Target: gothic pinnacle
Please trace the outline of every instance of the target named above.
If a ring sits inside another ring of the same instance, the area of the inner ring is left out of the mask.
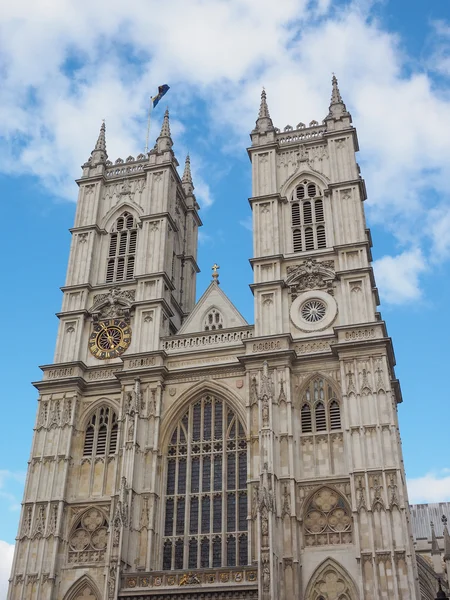
[[[270,118],[270,115],[267,103],[266,92],[264,88],[263,87],[261,94],[261,100],[258,118],[263,118],[265,117]]]
[[[92,166],[102,163],[105,163],[108,157],[106,149],[106,127],[104,119],[103,121],[100,130],[98,138],[93,151],[92,150],[91,155],[90,162]]]
[[[343,103],[341,95],[339,90],[338,83],[336,76],[333,73],[332,82],[332,92],[330,104],[338,103]]]
[[[160,134],[159,137],[171,137],[170,127],[169,116],[169,111],[167,107],[164,116]]]
[[[166,109],[164,116],[162,125],[160,133],[157,139],[156,146],[157,150],[159,153],[171,150],[173,143],[171,137],[169,117],[169,111],[170,110]]]
[[[100,130],[98,138],[95,146],[95,150],[99,150],[106,151],[106,139],[105,135],[106,129],[105,121],[103,120]]]
[[[349,113],[347,111],[346,106],[342,99],[339,88],[337,78],[333,72],[332,81],[332,91],[329,109],[329,113],[327,118],[339,118],[342,116],[349,116]]]
[[[263,132],[269,131],[274,129],[273,123],[269,113],[269,109],[267,103],[266,93],[264,87],[261,94],[261,99],[258,117],[256,121],[256,131]]]
[[[191,171],[190,162],[190,156],[191,155],[187,154],[185,162],[184,173],[183,171],[182,181],[182,185],[190,187],[190,191],[191,193],[194,188]]]

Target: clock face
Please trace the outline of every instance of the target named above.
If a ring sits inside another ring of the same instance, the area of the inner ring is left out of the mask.
[[[115,358],[121,355],[129,346],[131,342],[131,329],[128,323],[121,319],[111,319],[94,323],[93,329],[89,339],[89,350],[97,359],[104,359]]]

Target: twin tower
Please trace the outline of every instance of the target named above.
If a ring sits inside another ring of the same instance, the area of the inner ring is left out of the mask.
[[[419,584],[411,531],[397,416],[401,393],[395,374],[392,344],[377,308],[378,295],[371,266],[371,239],[364,215],[365,185],[355,158],[359,141],[334,77],[329,113],[321,123],[274,128],[264,93],[248,151],[252,166],[253,257],[255,325],[249,325],[220,288],[217,275],[196,303],[198,209],[188,158],[181,178],[172,145],[168,111],[154,147],[148,154],[108,161],[104,127],[78,182],[80,190],[53,364],[42,367],[36,422],[8,598],[12,600],[212,599],[217,600],[419,600]]]

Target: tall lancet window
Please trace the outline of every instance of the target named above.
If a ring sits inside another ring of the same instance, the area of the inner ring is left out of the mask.
[[[329,432],[335,430],[341,430],[341,409],[340,404],[331,386],[323,379],[319,377],[313,380],[306,391],[302,400],[301,413],[301,433],[310,433]]]
[[[247,503],[247,444],[243,426],[234,411],[223,401],[211,395],[206,395],[191,406],[180,420],[173,433],[168,447],[163,538],[163,569],[191,569],[243,565],[248,564]]]
[[[137,226],[134,218],[129,212],[124,212],[117,220],[110,235],[108,256],[106,282],[118,282],[133,279],[134,275],[135,258],[137,239]]]
[[[294,189],[291,201],[291,214],[292,236],[293,252],[300,252],[326,248],[326,238],[323,201],[322,193],[318,186],[314,183],[305,180]]]

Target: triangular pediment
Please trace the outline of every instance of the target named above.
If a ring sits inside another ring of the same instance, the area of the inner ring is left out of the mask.
[[[207,331],[247,326],[248,324],[238,310],[216,282],[213,281],[206,290],[176,335],[190,334]]]

